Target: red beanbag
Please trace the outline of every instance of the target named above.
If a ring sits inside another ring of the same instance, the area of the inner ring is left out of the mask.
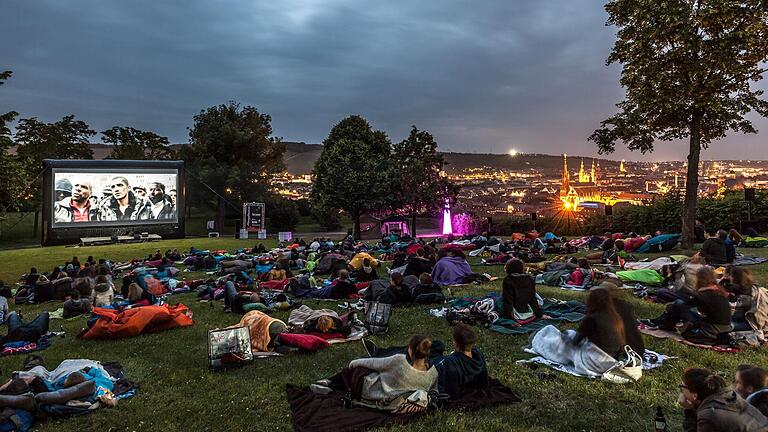
[[[313,352],[328,347],[329,343],[325,340],[316,336],[304,334],[281,333],[279,336],[280,343],[290,346],[296,347],[303,350]]]

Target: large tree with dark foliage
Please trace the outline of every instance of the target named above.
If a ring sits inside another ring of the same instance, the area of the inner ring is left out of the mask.
[[[698,178],[701,150],[713,142],[725,137],[727,132],[757,133],[747,116],[750,112],[768,117],[768,102],[762,99],[763,91],[751,86],[762,79],[768,54],[768,3],[764,0],[613,0],[604,6],[609,14],[608,24],[619,28],[616,43],[606,63],[620,63],[622,67],[620,82],[626,91],[626,99],[618,104],[619,112],[602,122],[589,139],[596,143],[601,153],[613,152],[618,141],[623,142],[630,150],[653,151],[655,142],[688,139],[686,192],[682,217],[683,247],[692,249],[697,206]]]
[[[412,236],[416,236],[416,217],[419,212],[431,211],[443,208],[446,200],[455,197],[459,188],[441,175],[444,163],[443,156],[437,152],[437,144],[430,132],[419,130],[413,125],[409,137],[393,146],[393,158],[394,168],[399,180],[395,196],[395,205],[409,212],[412,220],[411,225]]]
[[[366,213],[388,207],[391,203],[393,186],[397,181],[397,173],[392,172],[392,147],[389,139],[384,132],[373,130],[367,120],[357,115],[353,115],[344,119],[334,126],[323,143],[323,149],[313,169],[314,182],[310,200],[319,211],[325,212],[335,209],[347,212],[354,222],[353,235],[356,239],[360,239],[360,217]]]
[[[4,212],[8,208],[18,203],[23,186],[23,171],[21,166],[15,157],[10,154],[9,150],[14,144],[11,136],[11,132],[8,126],[16,117],[18,113],[14,111],[10,111],[5,113],[0,113],[0,168],[0,200],[0,210]],[[12,71],[2,71],[0,74],[0,87],[12,75]]]
[[[218,204],[217,226],[219,230],[223,229],[228,200],[238,202],[266,193],[270,175],[282,171],[284,167],[283,158],[285,147],[278,138],[272,136],[271,117],[260,112],[252,106],[242,106],[235,102],[231,102],[207,108],[194,117],[194,124],[190,131],[190,145],[183,153],[183,157],[188,163],[187,169],[188,177],[202,181],[215,193]],[[189,189],[192,195],[199,193],[211,196],[210,191],[203,185]]]
[[[130,127],[120,127],[116,126],[102,132],[102,142],[114,146],[107,159],[136,160],[171,160],[177,157],[176,152],[170,147],[168,138],[156,134],[148,131],[144,131]]]

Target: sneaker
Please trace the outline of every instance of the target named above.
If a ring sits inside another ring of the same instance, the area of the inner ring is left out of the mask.
[[[369,358],[375,357],[374,356],[377,350],[377,347],[375,343],[365,338],[362,338],[361,341],[365,350],[365,351]]]
[[[332,393],[332,389],[329,387],[323,385],[317,384],[311,384],[310,386],[310,390],[315,394],[322,395],[326,395]]]
[[[327,387],[330,387],[331,383],[332,382],[328,379],[322,379],[317,381],[316,381],[315,385],[316,384]]]
[[[641,319],[640,318],[639,323],[650,329],[656,329],[658,328],[658,324],[656,324],[653,320],[649,319]]]

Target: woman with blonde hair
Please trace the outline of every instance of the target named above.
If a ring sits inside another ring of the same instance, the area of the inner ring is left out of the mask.
[[[154,300],[150,294],[141,288],[138,284],[134,282],[129,285],[127,299],[131,306],[148,306],[153,304]]]

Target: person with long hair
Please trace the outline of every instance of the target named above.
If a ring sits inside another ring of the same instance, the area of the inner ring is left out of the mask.
[[[137,283],[133,282],[128,287],[127,299],[132,306],[148,306],[153,304],[154,300],[150,294],[139,286]]]
[[[724,335],[732,330],[731,318],[732,314],[727,291],[718,285],[713,269],[707,266],[703,266],[697,270],[693,296],[689,302],[678,301],[668,304],[664,313],[655,319],[641,321],[645,325],[669,331],[674,331],[679,323],[683,323],[682,336],[692,342],[713,345],[724,341]]]
[[[612,288],[602,285],[600,287],[592,289],[587,297],[585,317],[577,330],[575,342],[579,344],[586,338],[606,353],[618,359],[624,351],[625,346],[629,345],[636,353],[642,356],[645,350],[644,343],[636,325],[637,321],[629,304],[621,300],[615,298]]]
[[[698,368],[689,368],[684,371],[680,386],[681,393],[677,402],[684,410],[683,432],[741,432],[764,431],[768,430],[768,419],[755,407],[748,403],[732,389],[728,387],[724,379],[708,369]]]
[[[437,388],[438,373],[435,367],[429,365],[428,359],[432,346],[432,341],[428,336],[416,335],[410,338],[407,349],[407,354],[396,354],[388,357],[378,358],[362,358],[351,361],[348,366],[339,373],[328,379],[321,380],[310,386],[312,391],[319,394],[327,394],[334,390],[349,390],[353,400],[370,402],[375,404],[378,408],[389,410],[397,408],[389,403],[397,401],[402,396],[407,396],[417,391],[428,392]]]

